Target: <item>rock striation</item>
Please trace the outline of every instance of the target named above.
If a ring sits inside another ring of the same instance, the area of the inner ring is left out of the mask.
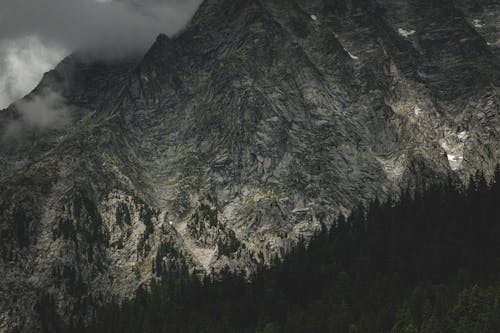
[[[309,237],[323,224],[330,225],[336,216],[377,197],[396,196],[404,188],[414,189],[450,178],[465,180],[478,168],[490,174],[500,159],[500,4],[486,0],[206,0],[184,32],[171,38],[161,34],[143,57],[104,63],[91,61],[80,55],[71,55],[46,75],[32,93],[0,114],[0,332],[51,330],[59,317],[65,324],[91,320],[97,305],[130,297],[137,288],[168,271],[216,272],[226,267],[248,271],[294,245],[299,237]],[[42,100],[48,93],[60,96],[57,103],[68,121],[38,128],[28,121],[25,104]]]

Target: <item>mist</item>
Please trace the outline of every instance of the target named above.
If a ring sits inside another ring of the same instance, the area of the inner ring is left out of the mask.
[[[36,37],[30,36],[0,43],[0,109],[4,108],[14,101],[22,97],[33,89],[44,73],[54,67],[68,52],[65,48],[55,45],[45,45]]]
[[[15,107],[19,115],[18,119],[10,121],[6,126],[5,131],[2,137],[3,140],[19,139],[24,137],[26,133],[36,131],[40,132],[48,130],[61,128],[67,125],[70,120],[70,112],[62,96],[50,90],[46,90],[28,100],[21,100],[15,103]]]
[[[111,59],[145,52],[160,32],[172,36],[182,30],[194,14],[202,0],[35,0],[1,0],[0,15],[0,109],[4,108],[14,101],[22,97],[34,88],[44,73],[52,68],[65,56],[73,52],[83,52],[97,59]]]
[[[125,0],[118,1],[88,0],[3,0],[7,3],[2,5],[0,16],[0,40],[9,39],[15,39],[33,35],[38,37],[43,41],[48,41],[59,44],[71,50],[81,49],[98,53],[104,56],[140,51],[149,46],[158,33],[174,34],[184,27],[199,6],[201,0],[143,0],[139,1]]]

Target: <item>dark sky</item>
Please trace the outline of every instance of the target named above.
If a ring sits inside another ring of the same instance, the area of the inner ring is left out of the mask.
[[[175,34],[184,27],[199,6],[201,0],[0,0],[0,109],[29,92],[36,84],[43,73],[51,68],[66,55],[76,50],[82,49],[92,53],[96,56],[106,58],[120,56],[134,52],[144,52],[159,33]]]

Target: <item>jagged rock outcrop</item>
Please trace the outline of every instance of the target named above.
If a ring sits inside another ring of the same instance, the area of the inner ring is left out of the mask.
[[[144,57],[106,64],[90,62],[74,54],[48,73],[23,103],[37,103],[50,92],[62,98],[49,107],[64,111],[66,122],[38,127],[27,121],[22,102],[0,112],[0,277],[0,331],[51,329],[60,317],[65,323],[90,320],[96,305],[131,296],[136,288],[167,271],[216,271],[226,266],[247,271],[293,245],[300,236],[308,237],[323,224],[331,224],[335,217],[370,199],[395,195],[404,187],[415,188],[450,177],[464,180],[478,168],[489,174],[500,160],[500,34],[500,7],[495,1],[361,0],[206,0],[184,32],[172,38],[161,34]]]

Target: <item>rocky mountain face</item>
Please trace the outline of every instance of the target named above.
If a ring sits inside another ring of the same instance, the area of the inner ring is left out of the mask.
[[[58,318],[67,323],[90,320],[96,305],[129,297],[138,287],[168,271],[216,272],[226,266],[236,270],[250,270],[286,249],[361,203],[450,178],[466,180],[477,168],[490,174],[500,157],[500,3],[490,0],[206,0],[186,30],[173,39],[161,34],[144,57],[99,64],[73,54],[46,75],[33,93],[0,113],[0,332],[48,330]],[[43,111],[53,122],[40,122],[36,115]]]

